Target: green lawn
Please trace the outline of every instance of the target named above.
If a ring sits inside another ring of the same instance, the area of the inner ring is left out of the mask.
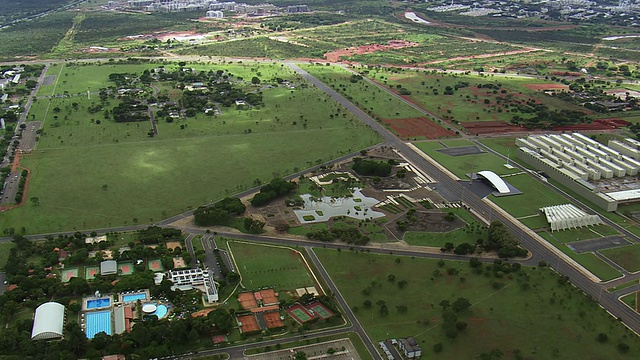
[[[436,260],[402,257],[379,255],[355,252],[318,249],[317,254],[350,306],[357,309],[356,316],[374,341],[411,336],[415,337],[429,358],[446,359],[473,359],[496,348],[507,354],[519,351],[523,358],[548,359],[629,359],[640,356],[640,340],[577,289],[567,283],[561,284],[556,273],[546,268],[523,268],[517,273],[498,278],[490,271],[482,271],[483,275],[472,273],[467,262],[445,262],[445,267],[439,268]],[[467,298],[473,306],[466,312],[458,315],[458,319],[468,323],[467,329],[454,340],[447,339],[441,326],[442,309],[439,305],[442,300],[453,301],[459,297]],[[621,355],[615,347],[620,342],[628,343],[631,349],[627,355]],[[610,341],[604,344],[596,343],[595,338],[599,332],[606,332]],[[445,346],[441,354],[433,355],[431,347],[440,341]],[[388,315],[380,315],[378,301],[384,301],[389,311]],[[459,270],[458,275],[446,275],[448,267]],[[396,285],[401,279],[409,282],[402,290]],[[399,312],[395,306],[407,306],[406,313]],[[373,303],[369,310],[364,306],[365,299]],[[395,275],[395,283],[388,281],[389,273]],[[498,290],[492,285],[496,282],[503,286]],[[371,291],[367,297],[362,291],[367,288]],[[434,270],[438,270],[444,275],[434,276]]]
[[[636,285],[640,283],[638,280],[634,280],[617,286],[612,287],[607,289],[608,292],[614,292],[620,290]]]
[[[611,227],[607,225],[599,225],[597,226],[592,226],[588,227],[565,230],[553,232],[554,237],[561,243],[565,243],[578,241],[590,239],[599,238],[606,236],[615,235],[619,233]]]
[[[559,242],[555,239],[555,232],[553,235],[547,232],[541,232],[539,235],[560,250],[580,264],[603,281],[611,280],[619,277],[623,274],[609,265],[592,253],[586,253],[578,254],[576,253],[566,245]]]
[[[313,88],[300,86],[293,90],[282,87],[262,89],[265,103],[264,108],[241,111],[231,108],[223,108],[223,114],[216,117],[202,115],[169,123],[163,121],[158,124],[159,136],[148,138],[149,123],[118,123],[102,119],[102,113],[90,114],[87,109],[94,100],[83,96],[37,100],[30,115],[36,120],[44,120],[44,125],[37,151],[22,158],[21,163],[32,171],[27,197],[39,196],[40,206],[28,205],[0,214],[0,228],[25,226],[30,233],[92,228],[151,222],[210,202],[253,186],[256,177],[266,181],[276,176],[283,176],[377,143],[380,138],[351,115],[336,116],[339,106]],[[108,73],[138,71],[153,64],[141,65],[114,65],[65,67],[71,81],[55,90],[73,92],[89,85],[92,80],[104,87]],[[292,76],[288,68],[271,64],[262,66],[249,63],[230,65],[227,70],[245,78],[261,70],[263,77]],[[115,106],[118,100],[110,100],[110,106]],[[97,73],[90,77],[92,69]],[[211,64],[212,69],[221,68]]]
[[[563,204],[569,203],[567,199],[548,188],[527,174],[521,174],[506,178],[505,180],[518,189],[524,194],[501,197],[490,196],[490,200],[508,212],[515,217],[522,217],[537,214],[540,208],[547,206]]]
[[[485,235],[479,235],[475,233],[469,234],[463,229],[460,229],[445,233],[412,232],[407,232],[404,236],[403,240],[412,245],[435,247],[443,247],[445,243],[450,242],[456,246],[462,243],[468,243],[475,244],[477,239],[482,237]]]
[[[489,170],[501,175],[516,173],[522,171],[518,169],[509,169],[504,166],[505,160],[491,153],[487,153],[459,156],[451,156],[436,150],[445,148],[438,142],[432,140],[427,142],[415,142],[414,145],[462,179],[468,179],[467,174],[484,170]],[[454,147],[473,146],[472,142],[464,140],[459,140],[452,142],[443,141],[450,147]],[[510,182],[511,177],[504,179]]]
[[[625,296],[620,299],[622,301],[633,309],[636,310],[637,310],[637,306],[636,301],[637,295],[636,293],[632,293]]]
[[[630,272],[636,272],[640,271],[640,245],[635,244],[633,245],[627,246],[605,250],[600,251],[600,253],[616,263],[626,270]]]
[[[301,254],[291,248],[270,246],[270,245],[253,244],[237,242],[229,242],[229,247],[237,264],[237,271],[241,274],[244,287],[248,289],[257,289],[265,287],[271,287],[278,291],[291,291],[301,287],[316,286],[312,277],[306,267]]]

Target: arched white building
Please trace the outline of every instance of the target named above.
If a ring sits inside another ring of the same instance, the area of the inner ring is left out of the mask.
[[[41,304],[37,309],[36,307],[34,323],[32,330],[31,339],[36,340],[62,338],[65,320],[65,306],[55,302],[49,302]]]
[[[504,180],[495,173],[491,171],[480,171],[476,174],[489,181],[496,190],[501,194],[508,194],[511,192],[509,187]]]

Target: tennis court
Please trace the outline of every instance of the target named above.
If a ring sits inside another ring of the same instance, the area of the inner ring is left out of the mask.
[[[156,272],[163,271],[164,269],[164,267],[163,267],[160,259],[153,259],[148,261],[148,268],[153,271]]]
[[[85,314],[86,328],[85,330],[87,338],[93,339],[95,335],[101,332],[105,332],[107,335],[111,335],[111,310],[106,310],[108,311],[90,312]]]
[[[281,318],[279,312],[269,312],[263,314],[264,319],[267,327],[269,329],[279,328],[284,327],[284,323]]]
[[[99,272],[99,268],[94,266],[90,266],[92,267],[85,267],[85,279],[90,280],[95,279],[95,278]]]
[[[62,274],[61,279],[62,282],[69,282],[72,277],[79,277],[79,272],[78,268],[74,268],[72,269],[68,269],[62,270]]]
[[[287,313],[297,322],[300,324],[302,324],[309,321],[313,319],[313,316],[302,306],[298,304],[297,304],[287,309],[286,308]]]
[[[256,317],[252,314],[250,315],[239,316],[238,315],[237,320],[241,323],[240,330],[243,333],[249,333],[259,331],[261,330],[259,326]]]
[[[241,305],[243,309],[250,309],[258,306],[258,305],[253,293],[249,292],[238,293],[238,301]]]
[[[318,302],[307,305],[307,309],[311,310],[312,311],[316,314],[322,319],[326,319],[330,318],[335,315],[327,308],[321,303]]]
[[[133,263],[129,262],[124,262],[126,263],[119,263],[118,266],[119,273],[122,275],[129,275],[133,273]]]

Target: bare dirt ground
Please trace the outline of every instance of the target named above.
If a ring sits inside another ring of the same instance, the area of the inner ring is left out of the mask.
[[[338,62],[342,57],[346,57],[354,55],[365,54],[373,53],[377,51],[384,51],[392,49],[398,49],[402,48],[418,46],[420,44],[416,43],[402,40],[391,40],[388,45],[377,44],[367,45],[343,49],[340,49],[325,53],[325,58],[329,61],[334,62]]]
[[[388,224],[387,229],[393,233],[396,237],[401,239],[407,231],[414,231],[440,233],[448,232],[462,228],[467,224],[464,221],[457,217],[452,221],[448,221],[444,219],[447,214],[436,210],[432,210],[430,211],[416,211],[414,214],[416,221],[408,224],[406,231],[399,231],[395,225],[399,221],[407,220],[407,216],[404,215],[396,219]]]

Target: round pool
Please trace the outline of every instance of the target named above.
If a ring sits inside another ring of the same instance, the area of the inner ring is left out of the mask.
[[[157,305],[156,310],[150,315],[155,315],[160,319],[164,318],[167,314],[168,310],[167,306],[162,304],[158,304],[160,305]]]

